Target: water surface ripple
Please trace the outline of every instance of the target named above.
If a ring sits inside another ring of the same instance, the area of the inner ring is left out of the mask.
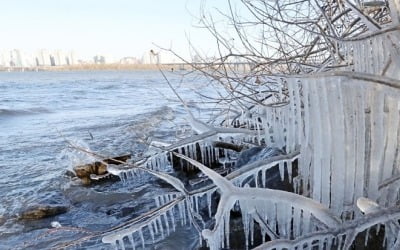
[[[22,72],[0,73],[0,194],[0,249],[31,248],[50,248],[60,242],[70,240],[77,236],[54,235],[51,241],[42,240],[52,221],[58,221],[64,226],[79,227],[95,231],[104,230],[136,216],[152,207],[154,194],[170,189],[160,182],[149,177],[124,186],[121,182],[107,183],[89,188],[71,184],[71,180],[64,176],[65,170],[72,166],[65,156],[66,144],[64,138],[83,143],[95,151],[108,156],[112,156],[124,153],[136,153],[146,147],[138,140],[145,136],[152,136],[158,140],[171,141],[175,136],[175,129],[185,123],[185,113],[183,107],[176,99],[159,72],[147,71],[135,72]],[[27,206],[38,203],[69,203],[69,212],[52,218],[29,222],[17,220],[18,213]],[[181,83],[181,76],[168,74],[170,81],[177,86],[184,99],[191,103],[190,107],[196,111],[198,98],[192,90],[204,87],[204,82],[197,78]],[[187,243],[179,243],[184,248],[192,247],[197,234],[183,229],[178,238],[186,233]],[[171,238],[153,247],[157,249],[173,248]],[[78,248],[99,249],[99,241],[88,243]],[[100,248],[109,248],[102,244]]]

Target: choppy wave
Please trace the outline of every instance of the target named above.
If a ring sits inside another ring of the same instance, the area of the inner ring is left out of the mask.
[[[50,110],[40,107],[35,107],[37,108],[21,109],[4,109],[0,108],[0,117],[9,116],[13,116],[30,115],[35,114],[50,113]]]

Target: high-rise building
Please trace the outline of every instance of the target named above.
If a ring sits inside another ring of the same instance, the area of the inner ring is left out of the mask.
[[[0,67],[5,67],[7,66],[6,59],[6,51],[2,50],[1,52],[0,50]]]
[[[106,62],[105,57],[101,55],[97,55],[93,57],[93,60],[95,64],[105,64]]]
[[[11,55],[10,66],[17,67],[21,67],[25,66],[23,64],[22,56],[20,50],[16,49],[15,49],[10,52]]]
[[[51,64],[50,58],[50,54],[48,50],[44,49],[43,49],[39,51],[39,66],[50,66]]]

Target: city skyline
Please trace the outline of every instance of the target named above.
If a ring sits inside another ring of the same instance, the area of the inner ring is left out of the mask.
[[[190,57],[188,40],[203,52],[212,54],[216,44],[207,30],[192,27],[199,26],[195,16],[200,14],[201,0],[190,1],[186,0],[166,1],[158,0],[153,1],[123,0],[110,1],[100,0],[96,1],[92,0],[81,1],[75,0],[62,0],[58,1],[42,0],[35,1],[21,0],[2,2],[2,14],[0,18],[0,29],[4,35],[0,42],[0,50],[10,50],[17,49],[31,53],[44,48],[51,50],[61,50],[65,51],[72,50],[86,58],[99,54],[109,57],[121,58],[125,56],[141,57],[144,52],[158,47],[171,48],[186,58]],[[206,1],[211,6],[222,7],[220,1]]]
[[[0,50],[0,67],[26,67],[30,68],[44,66],[67,66],[89,64],[149,64],[172,63],[182,62],[175,59],[171,59],[171,57],[161,57],[166,54],[159,51],[156,52],[152,50],[143,52],[142,57],[137,57],[126,55],[120,58],[112,57],[106,55],[98,54],[93,55],[90,57],[84,57],[73,50],[66,51],[62,50],[54,50],[42,49],[38,50],[33,53],[29,53],[25,51],[17,49],[7,50]]]

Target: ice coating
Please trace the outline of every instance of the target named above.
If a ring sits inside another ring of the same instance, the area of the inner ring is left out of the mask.
[[[216,221],[213,230],[205,229],[202,234],[209,244],[210,249],[218,249],[225,246],[229,248],[229,226],[229,218],[230,210],[238,200],[242,211],[246,240],[246,245],[248,245],[249,233],[253,231],[254,224],[250,218],[252,214],[256,212],[261,213],[262,217],[268,218],[268,213],[271,213],[271,208],[275,211],[279,211],[276,218],[280,227],[280,236],[283,237],[290,231],[290,226],[292,217],[291,210],[296,209],[302,210],[304,214],[310,213],[329,228],[335,228],[339,226],[340,222],[335,216],[330,213],[328,209],[312,199],[284,191],[268,189],[252,188],[246,187],[240,188],[235,186],[223,177],[212,170],[194,160],[182,155],[176,154],[180,157],[188,161],[192,164],[197,167],[213,181],[216,186],[220,189],[221,197],[215,217]],[[304,223],[310,223],[308,218],[303,223],[303,233],[308,232],[311,228]],[[270,205],[266,205],[265,202],[270,202]],[[275,210],[275,206],[281,208]],[[298,222],[300,218],[296,218]]]
[[[242,110],[243,115],[238,118],[237,122],[244,125],[248,130],[222,129],[206,124],[191,117],[192,128],[198,133],[215,135],[240,133],[247,134],[243,140],[254,142],[264,141],[268,146],[275,146],[289,154],[298,153],[297,157],[265,164],[259,162],[246,164],[243,168],[224,178],[204,166],[216,160],[224,161],[217,150],[211,146],[211,140],[202,139],[185,143],[175,148],[178,156],[190,162],[187,167],[197,166],[217,185],[222,195],[215,217],[216,221],[214,229],[201,232],[212,250],[229,246],[229,211],[238,201],[241,209],[247,247],[253,241],[254,220],[260,225],[262,232],[277,240],[264,246],[278,249],[291,248],[303,249],[304,245],[330,248],[333,244],[343,248],[349,248],[357,234],[373,226],[384,224],[388,229],[385,233],[386,247],[396,249],[399,245],[398,223],[393,225],[390,221],[399,216],[397,212],[383,210],[398,203],[400,150],[399,143],[399,105],[400,89],[398,69],[400,65],[399,47],[393,46],[393,41],[399,41],[399,31],[394,29],[363,38],[338,41],[338,46],[345,55],[346,71],[334,71],[309,75],[270,77],[288,88],[287,105],[280,107],[261,105]],[[298,195],[275,190],[260,189],[265,186],[266,171],[278,165],[281,178],[293,177],[293,185]],[[198,213],[200,196],[194,196],[190,200],[177,204],[183,222],[192,220],[189,207]],[[154,223],[156,231],[163,234],[171,228],[163,213]],[[157,169],[166,162],[157,161],[158,156],[150,159],[149,169]],[[179,190],[185,192],[183,186],[176,181],[160,174]],[[292,162],[298,158],[298,176],[293,176]],[[246,177],[255,180],[256,188],[246,187]],[[206,193],[208,212],[211,218],[211,195]],[[367,215],[362,216],[357,206]],[[398,11],[394,14],[398,23]],[[202,157],[197,162],[198,152]],[[291,234],[297,239],[288,239]],[[162,205],[163,201],[159,200],[158,205]],[[251,129],[255,130],[251,133],[246,133]],[[164,232],[162,225],[167,225]],[[121,241],[114,237],[115,242]]]
[[[367,198],[362,197],[358,199],[357,200],[357,207],[365,214],[367,214],[373,212],[379,211],[379,205],[375,202]]]

